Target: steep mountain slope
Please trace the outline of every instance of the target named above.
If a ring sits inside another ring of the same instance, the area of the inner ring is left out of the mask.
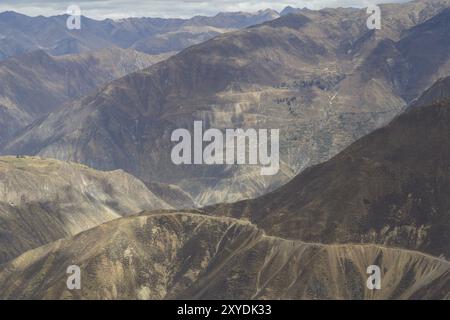
[[[446,0],[415,0],[408,2],[380,4],[382,19],[382,27],[381,32],[393,40],[399,40],[407,30],[424,22],[437,14],[446,8],[450,7],[450,1]]]
[[[450,98],[450,77],[446,77],[438,80],[438,81],[421,95],[420,98],[415,101],[411,104],[411,107],[418,107],[444,101]]]
[[[328,246],[291,241],[266,236],[260,229],[246,222],[224,218],[215,218],[184,213],[170,214],[161,214],[120,219],[87,231],[73,238],[62,240],[29,252],[0,268],[0,299],[221,299],[442,299],[449,298],[450,286],[450,266],[448,262],[415,252],[368,245]],[[373,264],[377,264],[383,269],[381,290],[369,291],[366,286],[367,277],[366,268]],[[81,290],[69,291],[66,286],[67,275],[66,270],[69,265],[78,265],[81,270]]]
[[[384,13],[390,18],[389,31],[399,25],[396,36],[403,35],[399,41],[390,40],[391,32],[373,32],[366,28],[367,13],[363,10],[347,9],[309,11],[296,15],[291,15],[237,32],[219,36],[202,44],[190,48],[160,64],[113,82],[97,93],[74,103],[33,125],[5,146],[3,153],[14,154],[35,154],[80,162],[99,169],[123,169],[146,181],[175,184],[188,192],[198,205],[235,201],[256,196],[280,186],[305,168],[329,159],[357,139],[388,122],[412,100],[443,74],[450,74],[448,35],[443,32],[450,19],[450,10],[440,12],[435,1],[396,6]],[[245,128],[280,129],[281,171],[276,177],[259,176],[259,166],[174,166],[170,160],[171,148],[170,136],[174,129],[185,128],[192,130],[194,120],[203,120],[205,128]],[[440,55],[429,71],[424,71],[425,66],[420,66],[420,59],[430,61],[434,55],[433,50],[425,51],[422,46],[434,44]],[[404,68],[414,62],[424,79],[411,86],[417,76]],[[408,32],[404,29],[424,20],[426,14],[441,13]],[[417,10],[421,12],[401,13],[396,21],[393,14],[403,9]],[[426,37],[431,32],[434,37]]]
[[[5,146],[4,154],[35,154],[84,163],[95,168],[108,170],[121,168],[146,181],[177,185],[190,194],[194,201],[201,205],[251,198],[276,188],[307,167],[327,160],[354,141],[389,121],[433,82],[444,74],[450,74],[450,48],[445,30],[450,19],[450,10],[438,11],[438,2],[430,1],[390,7],[387,31],[399,24],[396,36],[403,35],[399,41],[391,40],[391,31],[374,32],[366,28],[367,13],[363,10],[342,9],[315,11],[308,10],[297,15],[289,15],[251,28],[220,36],[188,49],[166,61],[143,71],[113,82],[97,93],[74,103],[33,125]],[[172,131],[179,128],[192,129],[194,120],[203,120],[205,128],[227,129],[232,128],[281,129],[280,152],[281,156],[280,173],[274,177],[259,176],[259,166],[174,166],[170,158],[172,145],[170,138]],[[440,13],[410,30],[403,29],[420,21],[433,12]],[[412,9],[411,15],[400,15],[396,21],[393,14],[401,9]],[[429,52],[421,48],[430,47],[440,55],[430,63]],[[418,5],[421,9],[420,18],[414,19]]]
[[[136,50],[151,54],[159,53],[163,52],[180,51],[193,45],[201,43],[221,34],[243,28],[258,24],[278,18],[280,15],[275,11],[267,9],[253,13],[238,12],[228,13],[220,13],[213,17],[196,16],[188,20],[175,30],[153,34],[140,40],[135,42],[132,47]]]
[[[181,50],[190,45],[198,43],[230,30],[234,30],[280,17],[277,12],[269,10],[253,13],[223,13],[213,17],[195,17],[191,19],[130,18],[115,21],[110,19],[99,21],[82,16],[80,30],[70,30],[66,27],[67,15],[48,17],[31,17],[14,12],[6,12],[0,13],[0,60],[34,50],[41,49],[53,55],[60,55],[71,54],[113,47],[118,47],[126,49],[131,48],[151,54],[158,54]]]
[[[399,42],[391,44],[387,41],[381,46],[379,51],[377,51],[379,60],[375,59],[371,61],[374,65],[383,66],[381,59],[387,59],[384,65],[387,78],[392,82],[395,89],[404,100],[409,102],[421,95],[424,90],[434,84],[438,79],[449,75],[450,55],[449,51],[450,45],[448,34],[450,27],[450,4],[449,7],[431,19],[408,30]]]
[[[254,200],[240,202],[231,206],[224,205],[206,209],[209,213],[249,219],[272,235],[303,240],[330,243],[369,242],[418,250],[438,256],[450,257],[450,204],[448,196],[450,189],[450,99],[432,105],[412,108],[397,118],[393,122],[358,141],[329,161],[309,169],[275,192]],[[439,81],[437,88],[442,85]]]
[[[48,113],[55,110],[69,100],[79,98],[90,93],[102,85],[135,71],[146,68],[168,57],[168,55],[151,56],[133,51],[114,48],[77,55],[70,55],[62,57],[52,57],[41,50],[36,51],[0,62],[0,144],[6,139],[35,120],[44,116]]]
[[[176,209],[192,209],[196,207],[196,203],[189,194],[183,191],[182,189],[175,185],[171,185],[158,183],[147,182],[146,185],[154,194],[167,203],[172,207]]]
[[[0,157],[0,264],[5,262],[24,252],[50,242],[75,234],[116,218],[145,210],[170,208],[170,206],[156,196],[139,180],[121,171],[107,172],[101,172],[93,170],[81,165],[51,160],[32,158]]]
[[[300,114],[292,118],[292,110],[284,103],[274,102],[298,95],[295,89],[278,88],[287,79],[302,76],[312,64],[316,65],[329,59],[336,61],[327,51],[312,40],[302,40],[303,31],[277,24],[250,29],[228,36],[219,37],[202,45],[187,50],[175,58],[154,68],[113,83],[101,92],[52,115],[46,120],[35,125],[6,149],[6,153],[38,153],[62,159],[71,159],[100,169],[123,168],[139,176],[144,180],[155,177],[157,182],[176,183],[183,187],[189,186],[192,197],[201,202],[232,201],[243,195],[252,196],[269,184],[263,177],[255,178],[253,174],[238,174],[247,180],[235,180],[235,174],[223,168],[180,168],[170,165],[170,134],[173,129],[183,127],[191,128],[194,119],[204,119],[211,127],[230,128],[241,125],[278,128],[287,121],[295,128],[310,130],[318,126],[310,126],[316,116],[320,122],[324,112],[320,110],[305,110],[310,117]],[[287,21],[297,22],[298,28],[311,21],[306,16],[283,18]],[[276,180],[278,185],[293,173],[288,170],[283,170],[283,177]],[[333,36],[324,37],[326,46],[333,50]],[[201,193],[208,188],[217,190],[205,199]],[[334,84],[339,77],[330,72],[329,79],[324,79]],[[230,180],[220,179],[227,191],[217,185],[219,176]],[[231,189],[231,185],[240,185],[248,190]],[[301,160],[300,167],[309,164],[309,159]],[[74,142],[83,149],[67,147]],[[319,25],[314,25],[314,32],[321,32]],[[296,162],[298,155],[288,156]],[[70,119],[70,123],[64,124],[64,119]],[[295,107],[302,108],[299,102]]]

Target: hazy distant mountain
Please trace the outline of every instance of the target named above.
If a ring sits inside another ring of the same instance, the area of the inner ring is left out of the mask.
[[[294,8],[290,6],[285,7],[280,13],[281,17],[282,16],[290,14],[296,14],[301,13],[307,9]]]
[[[99,172],[78,164],[68,163],[47,159],[6,157],[0,157],[0,265],[24,252],[37,247],[83,231],[119,217],[138,213],[144,210],[161,209],[167,209],[171,207],[151,192],[141,181],[122,171],[106,172]]]
[[[183,214],[153,214],[113,221],[68,239],[62,240],[26,253],[0,268],[0,299],[235,299],[447,299],[450,288],[450,262],[411,251],[385,248],[373,245],[332,245],[310,244],[267,236],[255,226],[243,221],[224,218],[215,218],[184,213]],[[373,264],[379,265],[383,271],[382,290],[369,291],[366,286],[367,277],[366,268]],[[74,264],[81,268],[81,290],[67,290],[67,267]]]
[[[438,256],[450,257],[450,202],[448,196],[450,189],[450,99],[432,105],[412,108],[397,118],[387,126],[374,132],[358,141],[326,163],[310,168],[278,190],[255,200],[244,201],[230,206],[225,205],[209,208],[208,212],[240,218],[248,218],[272,235],[283,237],[323,243],[374,243],[417,250]]]
[[[135,71],[143,69],[168,57],[168,54],[164,55],[151,56],[131,50],[125,50],[117,48],[113,48],[76,55],[70,55],[62,57],[51,57],[42,50],[35,51],[0,62],[0,144],[6,139],[35,120],[44,116],[48,113],[53,111],[69,100],[79,98],[92,92],[99,87],[113,80]]]
[[[224,12],[220,13],[213,17],[196,16],[191,19],[189,19],[186,25],[195,25],[193,26],[205,25],[218,28],[243,28],[273,20],[279,17],[279,13],[274,10],[268,9],[264,10],[261,10],[254,13],[240,12]]]
[[[41,49],[53,55],[60,55],[78,53],[110,47],[131,48],[151,54],[158,54],[181,50],[191,45],[205,41],[219,34],[271,20],[280,16],[273,10],[266,10],[255,13],[221,13],[213,17],[195,17],[191,19],[132,18],[117,20],[108,19],[100,21],[82,17],[81,22],[81,30],[70,30],[66,28],[67,15],[47,17],[31,17],[14,12],[6,12],[0,13],[0,60],[26,52]]]
[[[98,169],[123,169],[146,181],[178,185],[200,205],[250,198],[280,186],[305,168],[327,160],[357,139],[391,120],[437,79],[450,73],[450,49],[447,31],[450,10],[441,10],[449,5],[449,1],[417,1],[413,3],[383,6],[385,22],[381,32],[366,29],[366,10],[350,9],[303,10],[301,14],[290,15],[243,30],[219,36],[202,44],[194,46],[159,64],[111,83],[102,90],[86,98],[73,103],[31,126],[7,145],[3,153],[35,154],[80,162]],[[203,120],[207,128],[254,128],[281,129],[281,173],[275,177],[261,177],[259,167],[187,166],[176,167],[170,160],[170,134],[176,128],[192,128],[194,120]]]

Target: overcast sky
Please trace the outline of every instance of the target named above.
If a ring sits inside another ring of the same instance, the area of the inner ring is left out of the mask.
[[[98,19],[111,18],[138,17],[175,17],[188,18],[197,15],[214,15],[220,12],[228,12],[241,11],[254,12],[263,9],[269,8],[280,11],[288,5],[299,8],[307,7],[311,9],[319,9],[325,7],[346,7],[350,6],[357,7],[364,7],[370,4],[385,2],[404,2],[408,0],[299,0],[295,1],[283,0],[276,1],[264,0],[249,0],[245,1],[231,0],[137,0],[130,1],[128,0],[76,0],[72,1],[58,0],[0,0],[0,12],[10,10],[15,11],[34,16],[39,15],[43,15],[47,16],[54,15],[65,14],[69,5],[74,4],[78,5],[81,9],[83,15]]]

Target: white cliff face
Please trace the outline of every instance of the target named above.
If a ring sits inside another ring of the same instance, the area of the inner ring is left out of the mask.
[[[242,13],[231,13],[219,14],[213,17],[197,16],[191,19],[131,18],[116,20],[94,20],[84,16],[83,20],[89,27],[89,33],[80,33],[66,28],[67,17],[63,16],[39,17],[31,17],[18,13],[9,11],[0,13],[0,41],[0,60],[16,55],[35,50],[41,49],[55,56],[73,54],[114,47],[125,49],[133,49],[150,54],[165,54],[170,52],[183,50],[187,47],[210,39],[218,34],[258,24],[278,17],[278,13],[271,11],[262,11],[254,14]],[[36,29],[41,31],[36,35]]]
[[[5,261],[22,252],[69,235],[73,235],[113,219],[151,209],[167,209],[171,207],[156,196],[139,180],[123,171],[105,172],[96,171],[81,165],[52,160],[32,158],[0,157],[0,219],[1,223],[0,232],[0,261]]]

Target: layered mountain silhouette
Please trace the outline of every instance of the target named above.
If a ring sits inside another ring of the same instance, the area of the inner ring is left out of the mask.
[[[81,16],[81,30],[69,30],[66,25],[68,15],[45,17],[41,16],[31,17],[11,11],[0,13],[0,60],[13,56],[40,49],[54,55],[72,54],[113,47],[117,47],[125,49],[134,49],[151,54],[169,53],[175,51],[179,51],[189,46],[202,42],[222,33],[246,27],[277,18],[279,14],[271,9],[254,13],[237,12],[233,13],[221,13],[213,17],[204,17],[200,16],[188,19],[134,18],[123,19],[115,21],[110,19],[100,21]]]
[[[438,80],[432,87],[424,92],[420,97],[420,98],[413,102],[410,107],[414,107],[428,105],[437,102],[441,102],[447,100],[450,96],[450,77],[446,77]]]
[[[230,202],[257,196],[277,188],[309,166],[326,161],[357,139],[390,121],[440,77],[450,72],[448,36],[446,32],[450,15],[450,10],[443,10],[448,1],[418,1],[402,5],[385,5],[386,27],[379,32],[366,29],[366,10],[350,9],[302,10],[300,14],[286,16],[257,26],[219,36],[202,44],[188,48],[181,53],[161,63],[113,82],[94,94],[72,103],[30,126],[4,146],[3,154],[29,154],[79,162],[101,170],[124,169],[144,181],[177,185],[191,196],[197,205]],[[180,128],[192,129],[195,120],[203,120],[205,128],[245,128],[281,129],[281,171],[274,177],[260,177],[260,168],[252,166],[174,166],[170,158],[172,145],[169,139],[173,130]],[[437,50],[423,50],[433,45]]]
[[[135,51],[116,48],[112,48],[76,55],[69,55],[62,57],[52,57],[42,50],[34,51],[0,62],[0,144],[22,129],[36,120],[59,108],[66,102],[85,96],[111,81],[138,70],[143,69],[168,57],[168,55],[161,55],[153,56],[140,53]]]
[[[65,239],[29,252],[0,267],[0,287],[4,288],[0,294],[1,299],[270,299],[449,299],[450,273],[450,262],[415,252],[370,245],[332,245],[310,244],[266,236],[264,232],[247,222],[226,218],[215,218],[186,213],[173,214],[151,214],[117,220],[85,232],[73,238]],[[374,263],[379,264],[383,271],[383,290],[371,291],[366,288],[366,267]],[[74,263],[82,269],[82,290],[68,290],[66,286],[66,268]]]
[[[141,181],[122,171],[108,172],[95,171],[79,164],[67,163],[49,159],[5,157],[0,157],[0,264],[12,259],[22,253],[29,250],[68,236],[74,235],[119,217],[134,214],[144,210],[161,209],[167,209],[172,208],[148,189]]]
[[[412,107],[388,125],[357,141],[330,161],[307,170],[284,187],[259,199],[206,208],[204,212],[152,211],[117,219],[64,239],[58,240],[25,253],[0,266],[0,298],[5,299],[415,299],[450,299],[450,265],[447,259],[449,250],[448,183],[448,144],[450,99],[438,99],[433,105]],[[17,181],[34,180],[15,176],[25,168],[30,177],[38,173],[48,175],[52,171],[67,181],[67,176],[82,182],[69,181],[67,187],[75,191],[63,195],[82,193],[87,199],[74,201],[99,206],[98,199],[112,194],[111,186],[98,188],[95,178],[86,195],[86,176],[107,177],[109,173],[100,173],[78,165],[46,160],[2,158],[2,163],[13,168],[5,172]],[[68,290],[65,284],[67,267],[74,264],[80,267],[83,281],[82,290]],[[371,265],[378,265],[382,271],[382,289],[373,291],[366,288],[367,269]],[[442,92],[445,78],[423,94],[434,96],[433,91]],[[42,227],[38,218],[26,219],[28,228]],[[151,205],[165,206],[151,195]],[[130,178],[144,192],[144,185]],[[36,232],[30,232],[27,239],[34,239]],[[126,193],[142,198],[134,191]],[[46,166],[56,166],[50,171]]]
[[[65,28],[66,16],[33,18],[10,12],[0,14],[0,66],[0,154],[11,156],[0,156],[0,299],[365,299],[450,300],[450,41],[450,0],[418,0],[407,3],[382,5],[382,30],[368,30],[366,10],[350,8],[315,10],[287,8],[281,13],[269,10],[252,13],[223,13],[213,17],[195,17],[189,20],[141,18],[97,21],[83,17],[83,30],[71,32]],[[202,121],[204,128],[280,129],[281,172],[274,176],[260,176],[260,166],[175,166],[171,159],[171,133],[181,127],[193,132],[194,121]],[[67,268],[76,265],[81,270],[81,290],[67,289]],[[381,289],[368,288],[369,266],[381,268]]]
[[[450,187],[449,182],[448,169],[450,165],[450,100],[446,99],[431,105],[412,108],[398,117],[387,126],[372,133],[358,141],[329,161],[309,169],[278,190],[255,200],[244,201],[229,206],[225,205],[209,208],[207,212],[219,215],[227,215],[235,218],[248,219],[259,226],[271,235],[293,239],[326,243],[373,243],[416,250],[448,258],[450,254],[450,223],[448,193]],[[442,89],[442,79],[424,95]],[[450,86],[445,91],[450,93]]]
[[[243,221],[182,213],[176,214],[146,215],[118,220],[87,231],[73,238],[62,240],[27,253],[0,268],[0,287],[5,288],[0,294],[1,299],[331,299],[448,299],[450,281],[449,262],[414,252],[369,245],[326,246],[285,240],[267,236],[255,226]],[[366,286],[366,267],[376,262],[383,268],[385,289],[371,292]],[[66,268],[74,263],[84,270],[82,290],[68,290],[66,286]]]

